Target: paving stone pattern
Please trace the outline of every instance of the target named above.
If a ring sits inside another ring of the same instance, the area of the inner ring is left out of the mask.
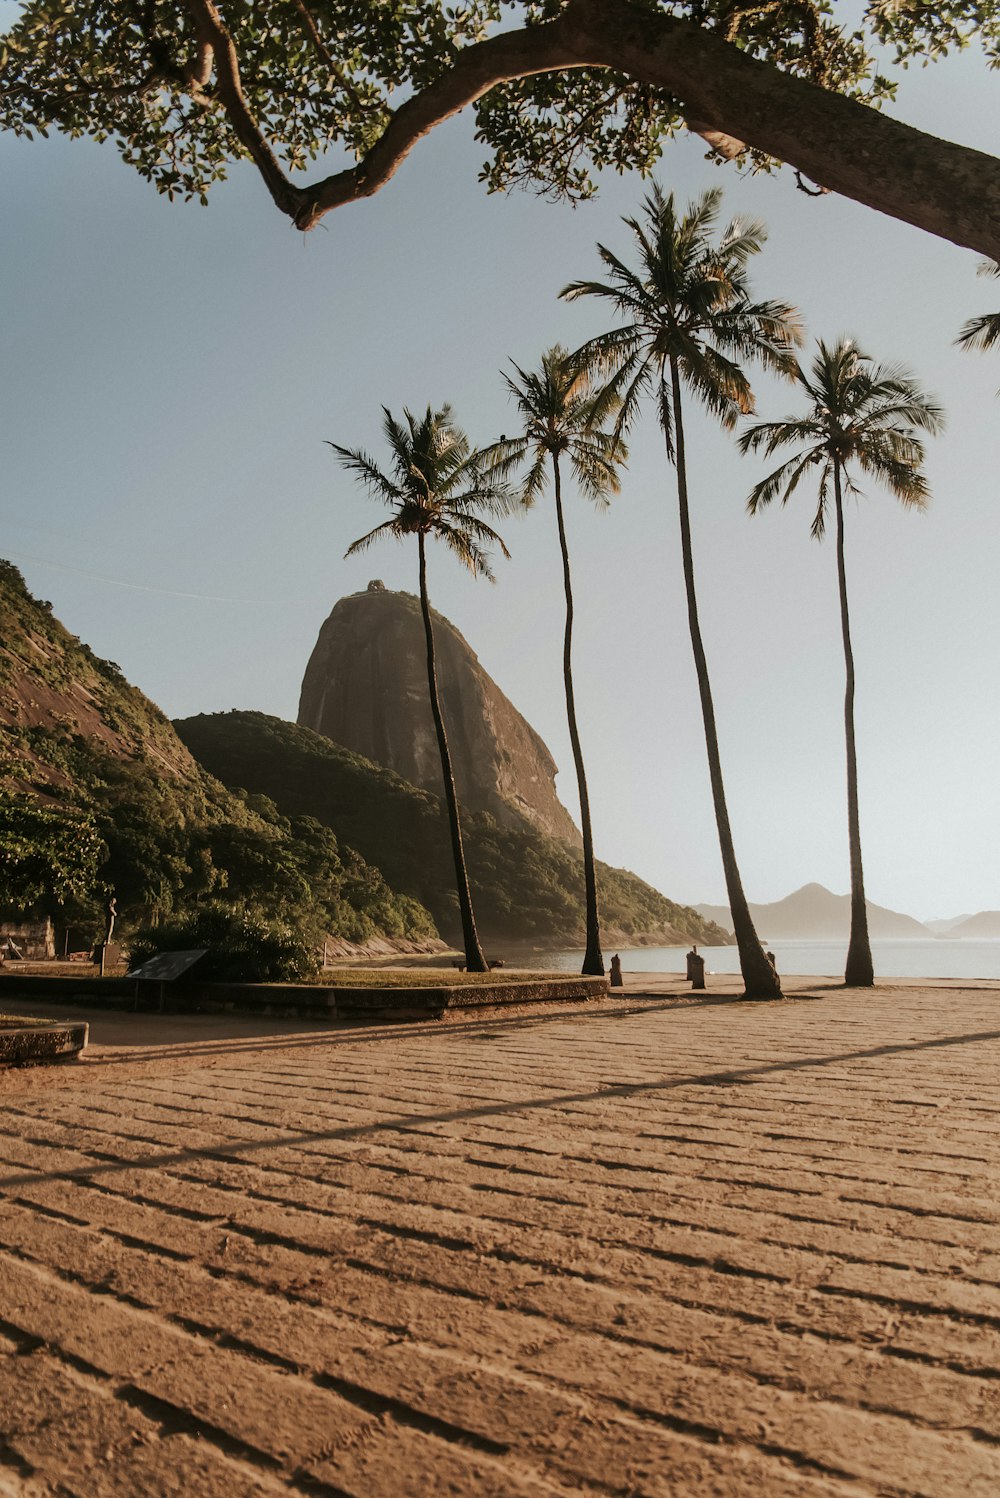
[[[0,1494],[38,1495],[472,1495],[618,1494],[686,1498],[851,1498],[869,1494],[996,1498],[1000,1491],[1000,1209],[997,1193],[1000,993],[899,988],[762,1005],[664,1000],[612,1013],[562,1013],[271,1039],[146,1069],[121,1052],[40,1085],[0,1080]]]

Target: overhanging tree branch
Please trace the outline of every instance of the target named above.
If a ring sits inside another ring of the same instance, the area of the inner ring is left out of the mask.
[[[545,73],[575,69],[608,69],[672,95],[691,127],[724,155],[737,154],[744,143],[787,164],[818,185],[994,259],[1000,259],[1000,162],[993,156],[939,139],[754,58],[701,26],[621,0],[571,0],[554,21],[500,34],[457,51],[448,70],[394,111],[381,137],[357,165],[302,189],[291,185],[253,118],[243,94],[235,45],[212,0],[186,0],[189,10],[212,39],[219,97],[238,137],[258,167],[276,203],[304,231],[337,206],[372,195],[387,183],[423,136],[500,84]]]
[[[234,41],[213,0],[185,0],[189,12],[194,20],[201,45],[210,47],[214,57],[217,92],[235,134],[256,165],[277,207],[295,220],[301,209],[303,192],[292,184],[286,176],[276,156],[258,126],[246,102],[241,80],[238,54]]]
[[[576,56],[579,43],[567,10],[556,21],[518,31],[503,33],[458,51],[449,72],[397,108],[380,138],[355,167],[330,176],[303,192],[304,206],[295,217],[297,227],[308,230],[328,211],[348,202],[375,194],[393,175],[418,142],[436,126],[476,101],[498,84],[547,72],[590,66],[589,62]]]

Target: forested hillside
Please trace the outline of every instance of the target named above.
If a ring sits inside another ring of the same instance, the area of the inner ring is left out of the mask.
[[[380,869],[391,885],[428,907],[445,936],[457,934],[457,912],[447,826],[438,798],[306,728],[255,712],[233,712],[194,716],[174,724],[180,737],[196,758],[225,784],[268,796],[285,816],[315,818]],[[575,943],[583,940],[583,892],[581,859],[577,849],[547,837],[525,823],[523,831],[501,826],[487,813],[464,813],[463,824],[477,920],[486,938]],[[674,903],[631,873],[599,864],[602,910],[607,941],[618,943],[725,942],[730,938],[689,908]]]
[[[99,935],[107,893],[117,895],[122,931],[211,903],[254,908],[315,940],[326,934],[358,942],[380,935],[421,939],[435,934],[432,919],[412,898],[394,893],[380,872],[306,811],[284,815],[265,796],[233,794],[196,762],[159,709],[125,680],[116,664],[99,658],[52,616],[51,606],[32,597],[14,565],[0,561],[0,906],[9,911],[44,905]]]

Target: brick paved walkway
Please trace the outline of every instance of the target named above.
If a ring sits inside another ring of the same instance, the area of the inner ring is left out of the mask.
[[[769,1006],[662,1001],[631,1012],[556,1013],[403,1029],[275,1036],[240,1045],[184,1046],[143,1067],[141,1051],[110,1050],[74,1069],[0,1078],[0,1494],[159,1495],[533,1495],[572,1493],[728,1498],[846,1498],[877,1494],[997,1498],[1000,1487],[1000,1209],[997,1193],[1000,993],[881,987],[876,996],[835,992]]]

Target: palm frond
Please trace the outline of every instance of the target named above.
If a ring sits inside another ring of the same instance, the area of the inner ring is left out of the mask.
[[[607,508],[609,495],[620,493],[619,464],[623,461],[621,444],[614,444],[608,452],[602,452],[594,444],[579,442],[570,446],[569,455],[574,478],[581,492],[590,500],[602,508]]]
[[[459,531],[450,529],[437,533],[463,565],[476,576],[483,576],[491,582],[495,582],[495,576],[492,570],[488,554],[468,535]]]
[[[800,312],[793,305],[773,300],[747,301],[722,310],[713,321],[715,341],[724,344],[741,357],[787,377],[794,377],[798,366],[793,350],[804,342],[804,328]]]
[[[587,358],[595,377],[603,381],[599,391],[599,397],[602,408],[616,412],[616,429],[621,430],[631,418],[622,415],[623,398],[622,393],[632,381],[636,371],[642,368],[646,352],[645,345],[633,325],[596,336],[583,345],[574,357]]]
[[[733,266],[742,269],[752,256],[760,252],[768,239],[768,230],[762,220],[743,220],[735,217],[729,224],[721,235],[717,253],[721,262],[728,267]]]
[[[658,419],[664,439],[667,457],[670,463],[675,464],[677,459],[674,426],[672,392],[665,379],[664,372],[661,368],[656,394],[656,405]]]
[[[717,223],[723,196],[721,187],[714,187],[705,191],[700,198],[690,204],[681,223],[681,241],[688,240],[697,243],[706,239]],[[668,225],[676,222],[672,194],[664,196],[656,183],[647,200],[657,218]]]
[[[596,246],[598,254],[611,275],[611,284],[596,282],[575,282],[559,294],[568,301],[576,300],[580,295],[595,295],[614,302],[621,313],[636,312],[638,320],[643,320],[650,308],[650,291],[648,279],[638,275],[607,247],[600,243]],[[625,220],[633,229],[640,243],[640,254],[648,273],[650,259],[654,257],[654,251],[634,221]]]
[[[447,521],[440,521],[440,534],[444,535],[446,531],[466,535],[478,541],[497,545],[508,559],[510,554],[500,536],[493,528],[474,513],[456,508],[450,511]]]
[[[504,485],[515,471],[524,463],[529,451],[529,442],[524,437],[512,438],[503,437],[477,452],[477,471],[484,483]]]
[[[1000,312],[970,319],[964,324],[956,343],[965,348],[979,350],[989,350],[1000,338]],[[977,275],[984,277],[1000,278],[1000,262],[984,259],[977,268]]]
[[[337,454],[343,467],[357,476],[363,481],[370,492],[390,503],[398,502],[401,497],[401,490],[389,477],[382,472],[371,458],[362,451],[345,448],[329,440],[326,445],[330,446]]]
[[[810,534],[813,539],[821,542],[824,538],[826,526],[826,519],[829,503],[831,472],[832,465],[828,463],[823,467],[818,488],[817,506],[810,528]]]
[[[752,516],[768,505],[776,498],[780,497],[782,504],[786,504],[806,472],[815,461],[812,453],[795,455],[787,460],[754,487],[746,503],[747,510]]]
[[[541,447],[534,449],[531,463],[521,482],[520,491],[521,501],[525,508],[530,508],[545,490],[548,479],[547,453]]]
[[[971,318],[963,326],[956,343],[963,348],[981,351],[990,350],[1000,339],[1000,312]]]
[[[872,443],[857,453],[857,463],[863,471],[880,480],[903,506],[925,509],[930,493],[926,476],[920,471],[919,464],[887,445],[882,449]]]
[[[621,405],[621,399],[609,381],[590,389],[587,398],[587,409],[585,425],[588,430],[599,432],[612,417],[616,418]]]
[[[739,449],[744,454],[763,448],[768,457],[782,447],[814,441],[822,444],[825,434],[823,428],[813,421],[805,418],[787,418],[782,421],[769,421],[756,423],[743,431],[738,440]]]
[[[386,407],[383,407],[383,433],[393,455],[396,471],[402,484],[404,484],[412,462],[414,450],[418,448],[418,444],[415,420],[409,410],[404,410],[407,428],[403,427]]]
[[[618,414],[613,431],[616,439],[621,439],[634,423],[642,395],[655,385],[657,378],[655,357],[648,357],[644,359],[639,358],[623,366],[620,375],[620,384],[617,376],[608,382],[618,401]]]
[[[385,535],[391,535],[396,539],[401,539],[403,534],[396,520],[392,519],[381,524],[352,543],[344,554],[345,559],[353,555],[362,553],[367,550],[379,539]]]
[[[749,415],[755,410],[752,390],[743,368],[711,345],[693,350],[682,366],[689,385],[708,410],[714,415],[726,429],[732,429],[740,415]]]

